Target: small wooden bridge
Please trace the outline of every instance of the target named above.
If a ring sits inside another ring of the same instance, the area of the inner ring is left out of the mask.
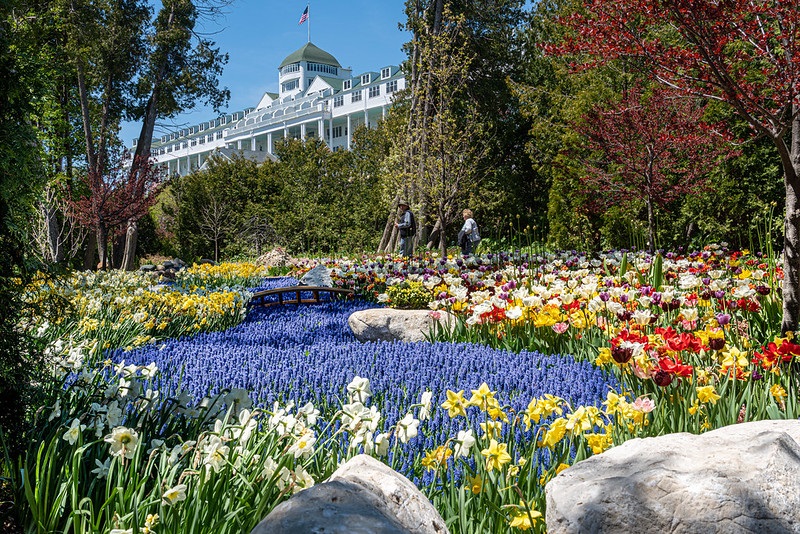
[[[352,298],[354,294],[353,290],[349,289],[318,286],[305,286],[299,285],[260,291],[253,294],[247,306],[254,307],[256,306],[265,307],[276,305],[295,304],[317,304],[323,302],[329,302],[331,299],[323,299],[320,297],[326,294],[332,297],[338,295],[347,298]]]

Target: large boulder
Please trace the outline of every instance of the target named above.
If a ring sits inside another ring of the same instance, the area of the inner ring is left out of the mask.
[[[328,534],[444,534],[448,533],[444,521],[428,500],[409,480],[370,456],[361,455],[352,459],[337,470],[328,481],[302,491],[278,506],[253,530],[251,534],[323,533]]]
[[[300,285],[323,287],[333,287],[333,281],[327,268],[323,264],[319,264],[304,274],[300,281]]]
[[[454,323],[455,319],[449,312],[424,310],[403,310],[388,308],[375,308],[355,312],[349,316],[348,323],[355,337],[360,341],[398,341],[409,342],[424,341],[430,334],[435,324],[437,328],[451,328]]]
[[[546,521],[549,534],[570,533],[618,532],[732,533],[737,532],[800,533],[800,420],[762,421],[733,425],[700,435],[681,433],[651,438],[630,440],[606,452],[578,463],[555,477],[546,487],[547,506]]]

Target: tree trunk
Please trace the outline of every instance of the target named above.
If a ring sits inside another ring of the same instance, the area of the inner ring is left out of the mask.
[[[377,250],[379,254],[387,252],[390,248],[389,247],[396,218],[397,206],[400,200],[400,195],[398,194],[391,205],[390,212],[387,218],[387,220],[382,237]]]
[[[57,215],[57,211],[49,202],[50,198],[49,191],[46,191],[46,199],[40,205],[41,212],[46,224],[48,254],[50,262],[58,263],[63,260],[64,255],[60,240],[60,230]]]
[[[126,234],[123,257],[120,268],[126,271],[130,271],[134,270],[136,248],[138,237],[138,225],[136,221],[129,221]]]
[[[96,258],[97,240],[96,236],[94,232],[89,231],[88,233],[85,251],[84,253],[83,270],[94,270],[97,266]]]
[[[96,238],[100,269],[105,271],[108,267],[108,247],[107,230],[104,225],[98,225]]]
[[[437,240],[438,240],[441,234],[441,225],[439,220],[437,220],[432,229],[426,247],[429,250],[434,248],[439,246]]]
[[[648,194],[646,201],[647,208],[648,226],[648,250],[651,254],[654,253],[655,247],[654,224],[654,214],[653,203],[652,199]]]
[[[800,107],[793,105],[794,119],[792,125],[792,133],[791,146],[788,151],[782,138],[778,137],[773,139],[779,151],[783,165],[786,195],[785,200],[786,207],[785,222],[784,253],[784,277],[782,290],[783,296],[783,315],[781,329],[782,333],[795,332],[798,328],[798,317],[800,313],[800,252],[800,189]]]

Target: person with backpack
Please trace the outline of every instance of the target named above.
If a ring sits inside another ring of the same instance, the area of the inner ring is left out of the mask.
[[[477,247],[480,240],[480,238],[477,225],[473,218],[473,212],[469,209],[465,209],[462,214],[465,222],[459,233],[459,243],[463,255],[469,255],[473,253]]]
[[[398,204],[399,211],[398,218],[395,224],[399,231],[400,236],[399,251],[403,257],[411,257],[413,250],[413,242],[416,231],[416,225],[415,218],[407,202],[402,199]]]

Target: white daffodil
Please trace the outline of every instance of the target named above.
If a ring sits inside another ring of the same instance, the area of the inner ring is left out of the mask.
[[[166,490],[162,496],[162,504],[167,505],[173,505],[181,501],[185,501],[187,497],[186,494],[187,486],[184,484],[179,484],[167,490]]]
[[[456,456],[466,457],[470,456],[472,447],[476,442],[476,438],[474,437],[472,428],[465,431],[459,431],[456,440],[456,445],[454,452]]]
[[[71,425],[68,430],[64,433],[63,438],[64,440],[68,441],[70,445],[74,445],[81,435],[82,431],[86,429],[86,425],[80,424],[80,420],[76,418],[72,421]]]
[[[103,479],[107,476],[110,466],[111,459],[107,458],[102,464],[98,459],[95,459],[96,468],[91,471],[98,479]]]
[[[380,456],[385,456],[388,454],[389,446],[389,433],[380,433],[374,437],[374,449],[376,453]]]
[[[313,447],[316,441],[316,437],[313,431],[307,428],[304,433],[299,436],[289,449],[288,452],[294,455],[295,458],[308,457],[313,453],[314,449]]]
[[[302,490],[307,489],[314,486],[315,482],[311,476],[302,466],[298,466],[295,471],[295,486],[293,489],[293,493],[297,493]]]
[[[304,418],[307,426],[312,426],[316,424],[318,416],[320,415],[320,411],[315,408],[311,402],[307,402],[303,407],[299,408],[297,413],[299,418]]]
[[[222,440],[216,436],[211,436],[204,447],[205,456],[203,462],[209,469],[213,469],[215,472],[219,472],[225,465],[229,451],[229,447],[223,444]]]
[[[110,402],[107,407],[106,416],[106,420],[107,424],[111,427],[119,426],[122,420],[123,413],[121,407],[120,409],[119,404],[117,400]]]
[[[402,443],[406,443],[411,439],[418,435],[418,428],[420,421],[416,419],[409,413],[401,420],[397,424],[396,430],[398,437]]]
[[[426,420],[430,417],[431,403],[433,393],[430,391],[426,391],[421,395],[420,406],[418,416],[420,421]]]
[[[357,401],[364,404],[372,395],[369,379],[355,376],[353,380],[348,384],[347,389],[348,394],[351,401]]]
[[[140,372],[141,372],[141,376],[147,379],[151,379],[154,378],[158,371],[158,369],[155,363],[151,362],[149,365],[141,367]]]
[[[121,456],[127,459],[132,459],[134,455],[136,446],[139,440],[137,432],[133,429],[120,426],[113,429],[111,433],[104,438],[104,441],[110,444],[110,452],[111,456]]]
[[[61,417],[61,405],[60,400],[59,398],[56,402],[50,415],[48,418],[48,422],[60,417]]]

